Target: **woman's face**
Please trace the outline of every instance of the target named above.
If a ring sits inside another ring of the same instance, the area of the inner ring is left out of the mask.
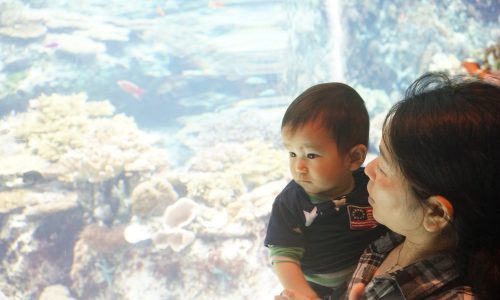
[[[366,166],[365,172],[370,179],[368,184],[369,202],[373,209],[373,216],[379,223],[383,224],[394,231],[405,236],[419,229],[423,219],[423,206],[416,197],[410,190],[410,187],[392,158],[391,153],[387,148],[386,144],[383,139],[379,147],[380,154]]]

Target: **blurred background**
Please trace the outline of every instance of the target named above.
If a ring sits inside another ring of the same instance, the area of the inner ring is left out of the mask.
[[[426,71],[443,71],[453,75],[467,75],[463,61],[496,67],[500,53],[500,1],[496,0],[371,0],[162,0],[125,1],[113,0],[0,0],[0,299],[149,299],[271,299],[281,288],[271,270],[263,240],[274,196],[290,181],[286,154],[280,140],[280,120],[288,104],[305,89],[320,82],[341,81],[355,87],[365,100],[371,117],[370,160],[376,153],[383,117],[412,81]]]

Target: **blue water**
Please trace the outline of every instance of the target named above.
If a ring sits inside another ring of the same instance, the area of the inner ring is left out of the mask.
[[[343,81],[355,87],[365,99],[373,123],[370,143],[373,156],[380,136],[380,123],[386,112],[416,77],[429,70],[466,75],[459,62],[471,58],[482,61],[484,48],[496,43],[500,35],[500,0],[390,1],[295,0],[291,1],[225,0],[104,1],[100,0],[58,1],[54,0],[34,1],[0,0],[0,158],[0,299],[34,299],[119,299],[270,299],[281,287],[272,273],[262,241],[273,198],[289,178],[285,157],[280,144],[279,127],[283,112],[294,97],[313,84],[330,81]],[[165,227],[168,209],[184,203],[176,215],[182,221],[175,228]]]

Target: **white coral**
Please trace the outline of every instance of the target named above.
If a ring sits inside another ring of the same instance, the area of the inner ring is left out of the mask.
[[[65,286],[58,284],[59,285],[55,285],[47,286],[43,291],[38,299],[39,300],[75,300],[75,298],[71,297],[71,294],[68,288]]]
[[[164,225],[165,229],[169,230],[183,227],[192,222],[197,215],[197,211],[199,206],[196,202],[188,198],[184,197],[178,200],[173,204],[167,207],[164,213],[163,218]]]

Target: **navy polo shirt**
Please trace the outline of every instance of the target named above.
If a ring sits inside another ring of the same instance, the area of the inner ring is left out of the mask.
[[[364,173],[365,169],[361,168],[353,172],[355,186],[352,192],[347,195],[345,204],[337,207],[334,202],[329,200],[314,205],[302,187],[292,180],[277,197],[274,202],[267,230],[267,234],[264,242],[266,246],[271,245],[283,247],[300,247],[306,249],[300,265],[305,274],[320,274],[336,272],[357,264],[360,256],[368,245],[387,231],[386,227],[377,223],[373,218],[372,209],[368,202],[367,183],[369,179]],[[306,213],[311,213],[316,206],[317,216],[310,225],[306,227]]]

